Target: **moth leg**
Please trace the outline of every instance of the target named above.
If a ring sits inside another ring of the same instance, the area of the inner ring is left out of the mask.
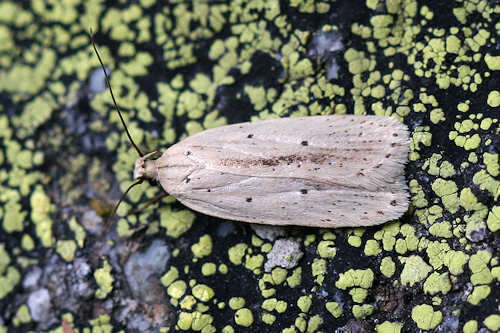
[[[129,210],[127,214],[128,215],[133,215],[137,214],[141,212],[151,205],[152,205],[156,203],[165,197],[168,196],[168,193],[167,193],[163,191],[163,192],[150,199],[140,207],[133,209]]]

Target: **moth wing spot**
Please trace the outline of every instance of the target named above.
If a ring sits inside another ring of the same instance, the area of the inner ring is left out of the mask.
[[[247,197],[249,198],[246,198],[246,202],[252,202],[252,198],[251,197]]]
[[[301,189],[300,192],[300,193],[305,195],[306,194],[309,192],[305,189]]]

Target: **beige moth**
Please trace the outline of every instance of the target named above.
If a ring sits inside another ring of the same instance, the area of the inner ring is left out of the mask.
[[[157,159],[149,159],[150,154],[138,158],[135,165],[134,179],[155,179],[166,192],[191,209],[209,215],[231,220],[265,224],[311,226],[328,228],[377,225],[400,217],[408,208],[408,194],[404,174],[404,165],[407,159],[409,142],[407,128],[394,118],[377,116],[329,115],[294,118],[283,118],[231,125],[207,130],[191,136],[170,147]]]
[[[156,180],[166,192],[174,197],[187,207],[205,214],[225,219],[264,224],[309,226],[331,228],[377,225],[400,217],[408,209],[408,191],[404,176],[404,169],[409,149],[408,127],[391,117],[382,116],[327,115],[293,118],[284,118],[235,124],[207,130],[188,137],[167,149],[158,159],[156,152],[143,155],[137,147],[132,143],[141,156],[135,163],[134,178],[141,182],[147,179]],[[106,73],[106,78],[114,102],[113,93]],[[125,127],[119,108],[115,103],[116,108]],[[106,71],[95,48],[105,74]]]

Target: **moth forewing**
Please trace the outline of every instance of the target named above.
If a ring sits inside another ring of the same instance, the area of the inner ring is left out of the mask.
[[[175,197],[186,206],[205,214],[232,220],[267,224],[329,227],[362,226],[376,225],[399,217],[408,209],[408,193],[404,175],[404,165],[407,160],[409,141],[407,127],[391,117],[371,116],[332,115],[295,118],[283,118],[250,123],[243,123],[207,130],[189,137],[169,148],[158,160],[137,159],[135,177],[149,177],[159,181],[164,190]]]

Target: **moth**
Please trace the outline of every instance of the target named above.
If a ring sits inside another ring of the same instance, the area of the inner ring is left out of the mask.
[[[408,190],[404,175],[404,168],[409,150],[408,127],[392,117],[382,116],[327,115],[295,118],[284,118],[235,124],[207,130],[191,136],[170,147],[157,159],[158,152],[153,152],[145,155],[132,143],[141,156],[136,160],[134,174],[137,183],[150,179],[157,181],[165,191],[186,206],[201,213],[224,219],[274,225],[293,225],[332,228],[376,225],[399,218],[408,208]],[[106,73],[106,79],[117,110],[117,106]],[[105,74],[105,69],[95,48]]]

